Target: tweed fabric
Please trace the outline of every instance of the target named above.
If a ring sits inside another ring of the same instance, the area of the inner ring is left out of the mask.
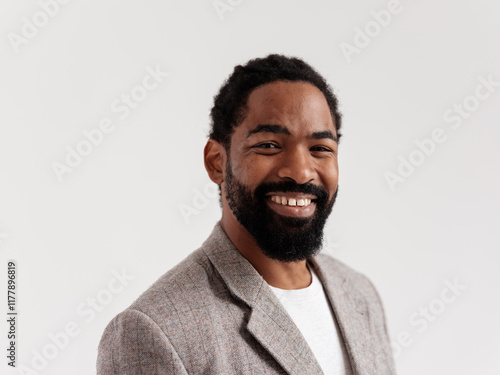
[[[116,316],[106,327],[98,348],[97,375],[139,375],[249,374],[260,375],[269,374],[318,375],[323,373],[303,336],[266,282],[236,248],[218,222],[202,246],[165,274],[124,311]],[[307,260],[321,281],[332,305],[345,343],[354,375],[395,375],[395,368],[387,332],[383,308],[376,290],[368,279],[330,256],[320,254]]]

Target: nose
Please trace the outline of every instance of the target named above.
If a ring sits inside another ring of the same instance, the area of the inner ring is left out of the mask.
[[[309,150],[303,150],[298,148],[282,154],[282,157],[278,171],[278,176],[282,179],[292,179],[298,184],[302,184],[313,181],[316,176],[316,172],[313,166],[313,162]]]

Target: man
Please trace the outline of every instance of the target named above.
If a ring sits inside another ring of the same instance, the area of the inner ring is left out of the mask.
[[[341,122],[336,98],[323,78],[303,60],[277,55],[271,55],[237,67],[216,96],[211,114],[212,126],[204,152],[204,163],[210,179],[221,188],[222,217],[201,247],[164,275],[127,309],[112,320],[105,330],[99,346],[98,374],[290,374],[311,375],[320,374],[391,375],[395,372],[382,305],[376,291],[368,279],[331,257],[320,254],[324,226],[336,199],[338,187],[338,169],[337,156]]]

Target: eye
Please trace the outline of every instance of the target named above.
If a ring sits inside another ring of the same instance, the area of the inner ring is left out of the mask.
[[[266,142],[266,143],[263,143],[253,146],[255,148],[274,149],[280,148],[276,145],[277,144]]]
[[[334,151],[329,148],[322,146],[315,146],[310,149],[313,151],[329,152],[333,152]]]

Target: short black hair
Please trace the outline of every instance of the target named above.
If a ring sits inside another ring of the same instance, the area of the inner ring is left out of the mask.
[[[234,68],[233,72],[223,84],[214,99],[214,105],[211,110],[211,128],[209,134],[209,138],[217,141],[224,146],[226,150],[230,149],[230,140],[235,128],[244,120],[248,110],[247,101],[250,93],[258,87],[276,81],[294,81],[310,83],[318,88],[323,94],[329,106],[336,129],[338,141],[340,139],[341,115],[338,109],[338,101],[331,88],[323,77],[313,68],[301,59],[277,54],[271,54],[266,57],[249,60],[245,65],[239,65]]]

